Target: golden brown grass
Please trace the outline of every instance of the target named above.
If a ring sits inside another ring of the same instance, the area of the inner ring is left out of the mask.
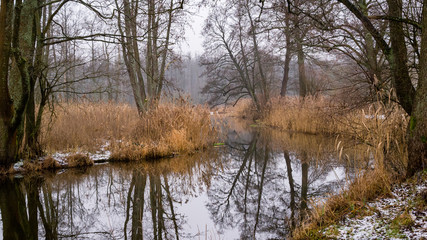
[[[216,138],[216,131],[212,124],[208,108],[200,106],[192,106],[188,104],[172,105],[162,105],[144,115],[139,119],[130,135],[118,142],[112,143],[111,147],[112,155],[111,159],[119,161],[122,160],[136,160],[169,156],[178,153],[190,153],[196,150],[200,150],[212,145]]]
[[[205,106],[193,106],[185,102],[173,103],[165,103],[139,117],[136,109],[125,104],[79,102],[78,103],[64,104],[57,108],[56,116],[49,126],[48,121],[44,122],[42,138],[42,143],[49,154],[57,151],[76,152],[93,152],[97,150],[108,141],[110,144],[109,149],[112,153],[111,160],[121,161],[136,160],[169,156],[179,153],[190,153],[196,150],[203,149],[212,144],[216,139],[216,130],[213,126],[209,111]]]
[[[86,155],[82,154],[74,154],[67,157],[66,160],[68,164],[68,167],[72,168],[77,167],[82,167],[91,166],[95,163]]]
[[[289,97],[285,98],[277,98],[272,100],[270,110],[263,119],[263,123],[267,125],[291,132],[297,132],[337,136],[337,151],[339,152],[347,138],[352,138],[365,145],[368,146],[367,153],[372,155],[375,160],[376,166],[388,168],[392,166],[393,170],[401,173],[404,169],[407,163],[406,141],[405,140],[408,117],[398,105],[390,102],[386,105],[381,103],[375,103],[363,108],[348,110],[333,103],[328,99],[321,97],[308,97],[304,99],[296,97]]]
[[[267,115],[263,117],[263,122],[267,125],[290,131],[314,134],[324,133],[325,134],[333,133],[339,130],[334,127],[336,121],[330,113],[335,113],[335,106],[323,97],[307,97],[304,99],[297,97],[287,97],[285,98],[275,98],[271,100],[271,106]],[[334,108],[334,112],[330,110]]]
[[[242,99],[237,102],[236,104],[232,105],[228,105],[221,110],[226,113],[227,116],[243,118],[244,119],[252,119],[255,114],[256,110],[252,103],[250,99],[246,98],[247,99]]]
[[[60,164],[54,159],[52,157],[48,156],[48,157],[44,159],[41,165],[41,168],[44,169],[56,169],[60,168]]]
[[[301,225],[292,232],[292,239],[298,240],[301,239],[325,239],[321,232],[324,228],[335,223],[340,220],[346,215],[350,213],[356,214],[362,214],[367,202],[373,200],[379,196],[389,195],[391,183],[390,175],[386,172],[382,170],[376,170],[367,173],[361,177],[356,179],[348,188],[339,194],[330,197],[325,201],[320,201],[313,203],[313,209],[311,210],[309,219],[301,224]]]
[[[87,151],[94,151],[99,149],[100,145],[104,144],[106,140],[119,139],[129,135],[138,120],[137,110],[125,104],[103,103],[80,102],[76,103],[62,104],[55,109],[55,116],[50,124],[47,115],[43,124],[42,137],[41,142],[47,152],[78,150]]]

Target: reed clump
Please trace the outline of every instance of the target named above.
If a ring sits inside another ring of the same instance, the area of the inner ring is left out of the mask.
[[[193,106],[187,103],[179,104],[161,105],[143,115],[139,118],[130,134],[124,138],[111,144],[111,151],[112,153],[111,160],[121,161],[146,159],[149,158],[157,158],[169,156],[179,153],[189,153],[203,149],[213,144],[217,136],[217,132],[212,123],[208,109],[202,106]]]
[[[75,152],[82,151],[87,151],[92,152],[98,150],[100,146],[109,140],[120,139],[128,135],[138,120],[138,115],[136,109],[126,104],[104,103],[82,102],[75,102],[73,103],[63,103],[55,107],[54,115],[52,119],[47,116],[43,122],[41,141],[43,147],[49,153],[60,151],[71,151]]]
[[[162,103],[157,107],[139,116],[136,109],[126,104],[81,102],[65,104],[56,107],[55,116],[51,123],[46,119],[43,128],[41,142],[49,154],[57,151],[78,153],[85,152],[95,152],[108,142],[111,155],[110,160],[122,161],[137,160],[170,156],[180,153],[190,153],[208,147],[216,140],[217,133],[207,107],[201,106],[194,106],[184,101]],[[79,166],[80,162],[73,158],[72,167]],[[83,165],[87,165],[86,161],[81,160]]]
[[[46,157],[48,158],[45,158],[41,164],[41,168],[44,169],[57,169],[61,167],[61,166],[55,159],[50,156]]]
[[[94,165],[94,161],[89,158],[90,157],[84,154],[77,153],[69,156],[66,158],[67,166],[71,168],[81,167],[85,167]]]
[[[339,124],[339,119],[336,117],[344,117],[342,113],[337,111],[339,107],[338,105],[324,97],[320,96],[316,97],[307,97],[303,98],[297,97],[272,98],[269,111],[264,115],[262,120],[264,124],[284,130],[312,134],[333,134],[345,131]],[[346,113],[346,118],[351,117],[352,113]]]

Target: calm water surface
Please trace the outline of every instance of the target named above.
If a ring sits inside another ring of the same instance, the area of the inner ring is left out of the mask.
[[[226,146],[192,156],[167,159],[154,163],[112,164],[104,164],[85,169],[64,170],[54,173],[47,173],[40,176],[17,176],[0,180],[0,239],[219,239],[283,239],[291,228],[298,224],[311,200],[317,200],[342,188],[346,181],[355,174],[354,156],[360,156],[352,149],[344,149],[341,154],[346,160],[337,161],[336,140],[313,136],[281,134],[271,131],[254,128],[229,131]]]

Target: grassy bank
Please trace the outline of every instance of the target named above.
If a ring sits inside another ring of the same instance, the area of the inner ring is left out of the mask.
[[[217,132],[211,121],[208,108],[201,106],[196,106],[186,103],[165,103],[141,116],[137,115],[137,109],[126,104],[80,102],[76,103],[62,104],[56,107],[54,118],[44,119],[41,137],[41,143],[49,157],[45,158],[49,161],[38,167],[32,165],[32,168],[54,168],[62,165],[52,161],[60,156],[67,166],[80,166],[84,163],[93,164],[92,159],[88,159],[91,153],[108,152],[108,161],[136,161],[190,153],[200,150],[212,145],[216,139]],[[58,151],[66,154],[58,155]]]
[[[372,162],[373,169],[360,169],[360,174],[348,187],[336,195],[330,196],[325,199],[311,201],[311,214],[291,234],[292,239],[325,239],[324,230],[327,226],[333,225],[349,214],[359,214],[359,210],[363,209],[367,202],[390,193],[393,184],[399,182],[405,171],[407,163],[407,149],[405,137],[408,119],[403,110],[395,103],[377,103],[354,109],[350,109],[326,98],[320,97],[308,97],[304,99],[296,97],[272,99],[268,110],[257,123],[292,133],[293,132],[334,136],[336,140],[336,151],[339,158],[343,158],[343,146],[348,144],[349,140],[365,146],[360,154],[369,157]],[[251,111],[247,104],[242,104],[241,108],[247,108],[239,111],[246,119]],[[368,166],[365,164],[355,164],[355,166]]]

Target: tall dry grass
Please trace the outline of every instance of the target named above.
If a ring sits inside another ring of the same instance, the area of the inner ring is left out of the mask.
[[[385,196],[389,194],[392,181],[388,173],[379,169],[373,170],[375,171],[365,173],[362,177],[356,178],[348,188],[340,193],[329,197],[325,201],[321,200],[315,202],[311,202],[312,207],[310,211],[309,218],[292,231],[290,238],[295,240],[314,239],[323,239],[327,238],[323,234],[323,229],[344,219],[346,215],[351,213],[354,215],[364,215],[368,209],[367,202],[375,199],[380,196]]]
[[[348,109],[323,97],[310,97],[302,99],[298,97],[272,98],[270,110],[263,117],[262,122],[266,125],[290,132],[298,132],[311,134],[332,135],[336,137],[336,153],[340,159],[345,157],[344,147],[351,141],[363,147],[355,149],[364,161],[369,160],[369,164],[355,164],[359,166],[373,166],[374,169],[361,169],[359,175],[339,194],[328,197],[325,201],[313,202],[310,217],[299,227],[292,232],[292,239],[322,239],[321,229],[339,220],[346,214],[362,209],[366,202],[374,199],[379,196],[387,194],[390,190],[392,183],[400,181],[399,176],[404,176],[407,163],[407,153],[406,132],[408,121],[408,117],[398,105],[392,102],[384,103],[379,102],[357,109]]]
[[[216,140],[217,132],[212,123],[209,110],[205,107],[199,106],[192,106],[189,104],[183,104],[175,105],[162,105],[142,116],[137,122],[131,134],[117,142],[112,143],[111,147],[112,151],[112,159],[117,160],[133,160],[147,158],[155,158],[168,156],[178,153],[190,153],[196,150],[204,149],[210,145]]]
[[[352,118],[355,116],[353,112],[343,112],[340,107],[333,102],[321,96],[319,97],[307,97],[305,98],[295,97],[275,98],[271,100],[270,108],[266,115],[263,116],[263,122],[268,125],[284,130],[312,134],[333,134],[345,132],[347,129],[340,122],[348,118]]]
[[[55,117],[51,123],[46,120],[43,127],[42,136],[42,143],[46,150],[51,153],[58,151],[77,152],[87,151],[91,152],[99,150],[102,145],[109,141],[109,149],[112,153],[111,160],[134,160],[167,156],[178,153],[186,153],[205,148],[213,143],[216,139],[217,134],[209,115],[209,110],[203,106],[193,106],[188,103],[165,103],[141,116],[138,115],[136,109],[126,104],[79,102],[81,103],[62,104],[55,113]]]
[[[270,110],[264,117],[262,122],[266,125],[293,132],[299,132],[313,134],[331,135],[342,137],[341,141],[337,141],[337,150],[340,151],[346,138],[350,138],[368,146],[367,152],[372,155],[376,166],[401,173],[405,170],[407,162],[406,131],[408,121],[408,117],[402,109],[395,103],[374,103],[359,109],[347,109],[323,97],[308,97],[303,99],[298,97],[288,97],[286,98],[277,98],[272,100]]]
[[[108,140],[121,139],[130,135],[139,119],[136,109],[126,104],[104,103],[82,102],[76,102],[74,103],[64,103],[56,107],[53,119],[52,120],[47,115],[43,122],[41,141],[42,145],[48,153],[59,151],[95,151]]]

